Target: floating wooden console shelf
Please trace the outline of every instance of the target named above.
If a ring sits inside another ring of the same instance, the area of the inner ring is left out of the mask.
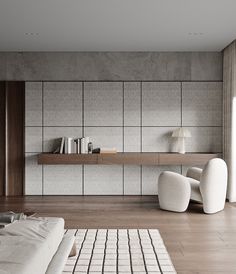
[[[209,160],[213,158],[220,157],[220,154],[210,153],[188,153],[184,154],[172,153],[167,153],[141,152],[143,153],[135,152],[123,152],[125,153],[109,154],[57,154],[43,153],[38,155],[38,164],[51,165],[64,165],[73,164],[106,165],[169,165],[203,165]]]

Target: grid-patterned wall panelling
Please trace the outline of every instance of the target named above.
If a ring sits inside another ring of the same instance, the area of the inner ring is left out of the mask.
[[[26,160],[25,195],[141,195],[152,195],[157,193],[157,183],[158,175],[164,170],[170,170],[182,173],[186,172],[186,167],[176,166],[157,167],[153,166],[105,166],[73,165],[45,166],[37,165],[36,155],[41,152],[50,152],[54,150],[60,137],[65,136],[75,137],[90,136],[95,147],[115,147],[122,152],[166,152],[171,151],[172,147],[171,131],[181,126],[188,127],[193,137],[187,139],[186,148],[188,152],[222,152],[222,82],[120,82],[26,82],[26,111],[25,146]]]

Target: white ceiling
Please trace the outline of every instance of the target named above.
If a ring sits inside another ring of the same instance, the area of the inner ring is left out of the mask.
[[[0,51],[219,51],[236,38],[236,0],[230,0],[0,0]]]

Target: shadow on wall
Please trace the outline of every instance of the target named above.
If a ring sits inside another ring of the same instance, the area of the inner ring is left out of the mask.
[[[173,152],[174,152],[176,143],[177,142],[177,138],[173,138],[172,135],[172,131],[169,131],[169,132],[162,134],[161,137],[162,138],[166,140],[167,140],[168,151]]]

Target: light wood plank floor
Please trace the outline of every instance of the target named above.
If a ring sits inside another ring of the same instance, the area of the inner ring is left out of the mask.
[[[15,211],[32,211],[37,212],[39,216],[56,216],[65,218],[67,228],[158,228],[160,231],[173,262],[178,273],[183,274],[210,274],[215,273],[217,274],[236,273],[236,204],[227,203],[224,211],[213,215],[209,215],[203,214],[201,205],[197,204],[191,204],[187,212],[183,213],[173,213],[160,210],[156,197],[152,196],[113,196],[87,196],[83,197],[79,196],[69,196],[65,197],[59,196],[33,196],[29,197],[0,198],[0,211],[12,210]]]

